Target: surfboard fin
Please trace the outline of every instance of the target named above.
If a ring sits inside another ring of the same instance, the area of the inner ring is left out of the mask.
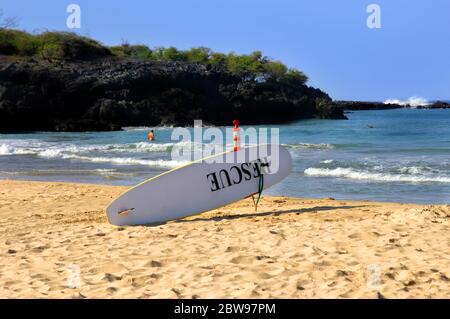
[[[126,209],[118,212],[118,215],[121,216],[126,216],[134,210],[136,208],[129,208],[131,209]]]
[[[258,205],[261,198],[262,192],[264,188],[264,175],[262,169],[262,167],[267,167],[270,165],[267,163],[261,163],[260,161],[259,166],[260,173],[258,187],[258,192],[252,195],[252,199],[254,204],[255,210],[256,213],[257,211]],[[258,194],[257,198],[255,199],[254,195],[255,195]]]

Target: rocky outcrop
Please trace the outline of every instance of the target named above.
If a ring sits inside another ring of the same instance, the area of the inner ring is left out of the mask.
[[[427,105],[419,106],[403,105],[391,103],[387,104],[382,102],[373,102],[351,101],[336,101],[335,104],[341,108],[345,110],[381,110],[390,109],[407,108],[430,109],[443,109],[450,108],[450,104],[446,102],[438,101]]]
[[[247,124],[282,123],[304,118],[322,118],[345,119],[341,107],[332,102],[328,95],[320,90],[303,85],[295,85],[273,81],[246,81],[223,70],[211,68],[210,66],[192,63],[147,61],[116,58],[107,58],[88,61],[76,61],[53,63],[31,60],[19,60],[0,56],[0,131],[5,132],[38,130],[65,131],[116,130],[123,126],[192,125],[194,119],[202,119],[205,124],[220,125],[229,125],[235,117]]]
[[[418,106],[417,108],[437,109],[450,109],[450,103],[445,102],[441,101],[437,101],[433,103],[425,106]]]
[[[375,102],[355,101],[336,101],[335,103],[343,109],[346,110],[381,110],[392,109],[403,108],[404,106],[397,104],[386,104],[382,102]]]

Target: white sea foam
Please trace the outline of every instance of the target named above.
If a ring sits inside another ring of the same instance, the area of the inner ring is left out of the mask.
[[[384,102],[384,104],[396,104],[404,106],[410,105],[411,107],[426,106],[430,104],[426,99],[419,97],[413,96],[406,100],[393,99],[389,99]]]
[[[330,164],[334,162],[334,160],[330,159],[326,160],[321,161],[321,163],[326,164]]]
[[[399,169],[400,173],[405,174],[421,174],[429,172],[431,169],[430,167],[426,167],[412,166],[405,166],[407,167],[402,167]]]
[[[116,144],[100,144],[84,145],[64,144],[52,147],[56,150],[64,152],[68,152],[75,153],[96,151],[105,152],[162,152],[166,151],[175,145],[174,143],[156,144],[144,142],[136,142],[138,143]]]
[[[137,127],[122,127],[122,130],[127,131],[149,131],[153,129],[154,130],[160,131],[163,130],[169,130],[174,128],[175,127],[171,126],[153,127],[139,126],[135,126]]]
[[[49,149],[45,150],[36,152],[37,155],[41,157],[50,158],[61,157],[61,153],[62,151],[58,149]]]
[[[37,155],[41,157],[50,158],[57,158],[75,160],[92,162],[97,163],[110,163],[120,165],[140,165],[154,167],[173,168],[186,163],[182,161],[168,160],[155,160],[143,159],[127,157],[93,157],[81,155],[64,153],[60,150],[47,150],[38,153]]]
[[[12,155],[13,149],[9,146],[5,144],[1,144],[0,147],[0,155]]]
[[[104,176],[121,176],[134,175],[129,173],[120,172],[115,169],[97,169],[93,170],[93,173]]]
[[[156,144],[144,142],[140,142],[131,144],[127,147],[125,147],[125,151],[129,151],[134,149],[137,151],[162,152],[167,151],[167,152],[175,148],[190,148],[194,150],[205,148],[210,146],[213,144],[206,144],[195,142],[185,141],[187,142],[168,143]],[[119,150],[123,150],[124,147],[119,145],[117,148]]]
[[[51,144],[40,140],[32,139],[2,139],[0,145],[0,155],[33,155],[51,148]]]
[[[116,169],[95,169],[95,172],[97,172],[101,174],[106,173],[115,173],[116,171]]]
[[[145,159],[131,158],[109,157],[93,157],[73,155],[62,155],[62,158],[68,159],[72,159],[97,163],[109,163],[121,165],[140,165],[154,167],[170,168],[174,168],[188,163],[187,161],[165,160],[155,160]]]
[[[40,141],[22,140],[1,140],[6,143],[0,144],[0,156],[15,155],[34,155],[42,158],[51,159],[64,159],[86,161],[100,163],[110,163],[120,165],[140,165],[153,167],[172,168],[188,163],[187,161],[168,160],[160,159],[143,159],[138,155],[134,156],[134,153],[146,153],[157,152],[168,153],[174,148],[181,148],[196,151],[210,148],[214,145],[192,142],[163,143],[157,144],[155,143],[141,142],[121,144],[100,144],[82,145],[58,143],[48,143]],[[124,157],[110,156],[115,153],[123,154]],[[106,174],[112,172],[102,171],[98,171],[99,174]],[[124,155],[128,153],[131,156]],[[96,151],[96,154],[91,153]]]
[[[0,147],[0,155],[18,155],[33,154],[34,152],[33,150],[25,148],[17,148],[13,146],[6,144],[1,144]]]
[[[333,149],[334,147],[334,145],[325,143],[320,143],[316,144],[312,143],[297,143],[295,144],[281,144],[284,146],[294,149]]]
[[[367,171],[358,170],[350,168],[337,167],[333,169],[323,168],[308,168],[304,170],[305,175],[312,176],[319,176],[336,177],[352,179],[357,180],[367,180],[381,182],[403,182],[420,183],[429,182],[450,183],[450,177],[446,176],[417,175],[400,174],[382,173],[378,173]]]
[[[190,148],[193,150],[199,150],[214,146],[211,144],[206,144],[191,142],[165,143],[159,143],[161,144],[143,142],[120,144],[98,144],[86,145],[64,144],[56,144],[44,143],[46,144],[19,143],[14,141],[6,144],[0,144],[0,155],[25,155],[25,154],[51,158],[60,156],[63,153],[70,153],[74,154],[89,153],[93,151],[101,152],[134,153],[169,152],[174,148]]]

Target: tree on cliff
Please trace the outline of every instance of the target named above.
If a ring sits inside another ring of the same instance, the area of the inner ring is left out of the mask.
[[[141,59],[150,59],[153,53],[151,49],[144,45],[131,45],[126,42],[125,41],[122,45],[118,46],[113,46],[109,48],[113,55],[120,57],[129,57]]]
[[[302,72],[298,70],[294,69],[289,69],[284,75],[282,79],[283,80],[288,83],[295,86],[296,85],[300,85],[305,83],[308,81],[308,77]]]
[[[212,50],[206,47],[194,47],[187,51],[186,54],[187,60],[191,62],[201,63],[205,64],[209,62],[212,52]]]

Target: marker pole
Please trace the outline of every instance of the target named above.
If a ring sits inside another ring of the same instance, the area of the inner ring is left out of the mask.
[[[234,120],[233,122],[234,126],[233,131],[233,151],[235,152],[239,150],[240,146],[239,129],[239,120]]]

